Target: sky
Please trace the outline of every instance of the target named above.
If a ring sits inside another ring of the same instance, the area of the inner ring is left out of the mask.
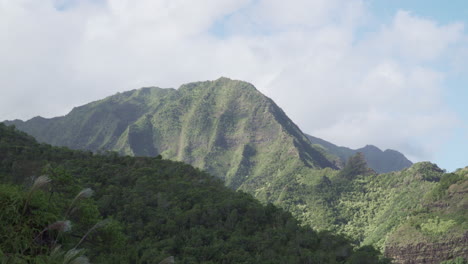
[[[382,149],[396,149],[413,161],[430,161],[449,171],[468,166],[468,30],[468,2],[461,0],[442,1],[430,0],[197,0],[0,0],[0,120],[29,119],[35,116],[53,117],[67,114],[72,108],[123,91],[149,86],[178,88],[183,83],[216,79],[222,76],[250,82],[266,95],[274,100],[304,132],[343,146],[358,148],[372,143]]]

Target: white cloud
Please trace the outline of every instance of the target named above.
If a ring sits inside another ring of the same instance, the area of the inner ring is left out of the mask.
[[[450,112],[444,101],[444,87],[443,83],[446,73],[434,67],[429,62],[444,60],[454,44],[464,37],[462,24],[440,26],[431,21],[415,17],[406,12],[398,12],[392,24],[362,39],[346,38],[348,31],[340,27],[335,28],[337,34],[325,37],[327,45],[309,45],[310,49],[301,46],[302,57],[295,57],[296,61],[275,78],[269,86],[271,96],[283,106],[293,119],[298,122],[305,131],[339,144],[356,148],[371,143],[383,148],[391,148],[400,150],[410,155],[415,160],[428,159],[446,139],[450,131],[458,121],[454,113]],[[320,30],[304,32],[312,43],[320,38]]]
[[[463,24],[459,23],[455,23],[448,25],[438,25],[433,21],[416,17],[405,11],[399,11],[396,15],[391,27],[384,27],[381,32],[377,41],[383,51],[390,55],[399,56],[418,62],[423,61],[437,59],[442,53],[446,52],[448,47],[462,38]]]
[[[73,107],[117,92],[145,86],[176,87],[183,83],[216,78],[223,76],[249,81],[275,100],[304,131],[342,145],[358,147],[371,143],[380,147],[398,149],[417,159],[428,159],[437,146],[432,139],[448,133],[458,118],[447,109],[443,98],[446,69],[435,68],[435,63],[450,63],[453,58],[458,68],[463,68],[464,61],[452,53],[462,50],[467,38],[460,23],[442,25],[405,11],[398,11],[390,24],[384,25],[364,34],[361,29],[375,23],[364,1],[356,0],[343,1],[339,0],[293,1],[262,0],[258,1],[218,0],[193,1],[175,0],[144,0],[74,1],[61,11],[56,6],[67,6],[67,1],[0,0],[0,105],[0,119],[29,118],[35,115],[52,116],[65,114]],[[212,34],[213,26],[225,29],[225,35],[221,37]]]

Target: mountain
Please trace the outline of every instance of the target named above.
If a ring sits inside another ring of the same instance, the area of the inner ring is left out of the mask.
[[[368,166],[374,170],[379,173],[385,173],[395,171],[399,171],[406,168],[410,167],[413,163],[406,158],[403,154],[397,151],[389,149],[383,151],[376,147],[377,146],[369,145],[355,150],[345,147],[338,146],[334,144],[319,138],[311,136],[306,134],[307,138],[309,139],[312,144],[322,146],[325,150],[325,151],[335,156],[339,157],[340,161],[344,164],[348,158],[357,153],[360,152],[364,154]]]
[[[25,122],[16,120],[5,124],[11,124],[33,136],[39,141],[54,145],[93,151],[106,150],[113,150],[125,155],[140,156],[155,156],[159,154],[168,159],[186,162],[204,170],[224,180],[227,186],[237,189],[242,189],[258,195],[269,196],[264,190],[265,185],[270,184],[296,173],[303,168],[337,168],[332,160],[320,147],[312,146],[305,135],[301,131],[273,101],[262,94],[249,83],[222,78],[214,81],[198,82],[183,85],[178,89],[144,88],[114,95],[98,101],[75,108],[65,116],[48,119],[37,117]]]
[[[386,263],[369,244],[376,245],[383,249],[387,257],[395,258],[396,263],[452,263],[463,263],[461,258],[468,259],[468,199],[468,167],[452,173],[445,173],[432,163],[418,163],[400,172],[377,174],[367,168],[362,156],[353,156],[342,171],[328,169],[318,170],[314,174],[297,177],[298,182],[286,186],[280,201],[302,219],[298,222],[287,213],[270,205],[264,206],[244,193],[235,192],[223,186],[222,182],[200,171],[182,163],[154,158],[119,156],[114,153],[99,155],[36,143],[32,137],[0,124],[0,210],[7,213],[0,220],[0,233],[5,238],[0,241],[0,260],[7,263],[26,258],[33,262],[60,263],[64,261],[53,262],[47,238],[55,233],[44,233],[40,243],[35,244],[39,232],[55,221],[64,219],[63,213],[77,199],[75,193],[87,186],[95,190],[94,201],[82,202],[70,212],[74,232],[68,235],[63,233],[59,242],[65,249],[73,247],[84,233],[103,217],[115,219],[110,224],[87,239],[81,246],[87,248],[86,254],[96,263],[153,263],[172,254],[178,262],[215,263],[309,263],[379,263]],[[29,184],[31,177],[45,173],[52,178],[52,192],[27,193],[20,184]],[[354,252],[349,241],[328,232],[317,233],[308,228],[300,227],[298,223],[329,225],[329,229],[344,233],[363,246]],[[13,228],[21,228],[22,233],[12,232]],[[29,210],[22,210],[29,203]],[[460,261],[450,262],[457,257]]]
[[[74,109],[66,116],[49,119],[37,117],[25,122],[18,120],[6,123],[16,125],[18,129],[29,132],[40,141],[74,148],[101,152],[113,150],[125,155],[136,156],[161,156],[165,159],[187,162],[223,180],[225,184],[233,189],[245,191],[264,203],[272,203],[290,212],[303,224],[321,231],[327,230],[348,236],[355,244],[363,246],[374,245],[402,263],[414,257],[421,258],[427,263],[437,263],[465,253],[456,249],[465,247],[464,232],[468,229],[465,193],[468,174],[461,170],[454,175],[445,173],[432,163],[416,163],[403,170],[379,174],[368,168],[368,162],[386,169],[408,161],[397,153],[389,150],[383,152],[371,146],[356,150],[338,147],[321,139],[314,145],[273,101],[263,95],[248,83],[221,78],[215,81],[199,82],[183,85],[178,89],[143,88],[115,95]],[[420,242],[435,252],[440,252],[441,256],[423,257],[428,252],[416,251]],[[401,230],[411,230],[412,237],[403,236]],[[450,210],[439,210],[440,206],[450,205]],[[117,170],[108,175],[119,174]],[[119,184],[128,184],[125,179]],[[384,159],[384,166],[378,163]],[[369,158],[377,157],[378,162]],[[335,148],[335,153],[329,150]]]
[[[211,263],[387,263],[373,247],[354,248],[346,238],[325,232],[320,233],[302,225],[287,212],[272,205],[263,205],[248,194],[234,191],[224,186],[222,181],[186,164],[155,158],[121,156],[111,153],[100,155],[37,143],[32,137],[0,123],[0,238],[0,263],[89,263],[88,258],[93,263]]]

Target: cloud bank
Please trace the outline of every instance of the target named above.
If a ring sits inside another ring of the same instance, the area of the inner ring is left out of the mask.
[[[276,0],[213,0],[195,1],[173,0],[81,0],[42,1],[32,0],[0,0],[0,120],[17,118],[26,119],[38,115],[49,117],[66,114],[71,108],[118,92],[146,86],[175,87],[188,82],[218,78],[222,76],[249,81],[279,104],[292,119],[306,132],[338,144],[356,148],[370,143],[383,148],[399,149],[415,161],[429,159],[460,121],[456,113],[450,111],[444,99],[447,87],[443,83],[455,64],[459,70],[465,64],[458,54],[468,55],[463,48],[467,41],[463,23],[440,24],[404,10],[398,11],[390,22],[379,21],[369,9],[365,1],[351,0],[280,1]]]

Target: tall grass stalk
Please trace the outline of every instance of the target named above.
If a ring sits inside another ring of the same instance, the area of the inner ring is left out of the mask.
[[[75,204],[78,200],[85,199],[91,197],[94,193],[94,191],[90,188],[86,188],[79,192],[72,201],[70,205],[65,214],[65,218],[67,218],[70,214]]]
[[[47,176],[44,175],[37,177],[33,184],[29,191],[23,207],[22,215],[24,215],[25,214],[31,198],[34,192],[41,188],[42,188],[47,185],[51,182],[51,179]]]
[[[76,249],[86,238],[89,234],[95,230],[104,226],[108,224],[109,221],[108,218],[97,223],[91,228],[87,231],[87,232],[75,246],[74,249]]]

